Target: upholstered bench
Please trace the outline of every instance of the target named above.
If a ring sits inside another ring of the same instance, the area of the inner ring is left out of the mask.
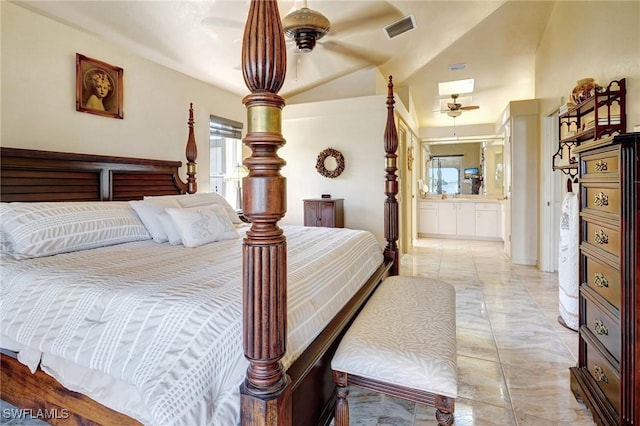
[[[349,425],[348,386],[352,385],[435,407],[437,420],[440,425],[447,426],[452,425],[457,387],[456,337],[455,310],[455,291],[451,285],[426,278],[395,276],[384,280],[360,313],[343,338],[332,360],[333,379],[337,387],[337,398],[335,414],[335,426],[345,426]]]

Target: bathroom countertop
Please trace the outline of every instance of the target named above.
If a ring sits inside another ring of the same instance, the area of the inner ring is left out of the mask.
[[[505,199],[492,196],[485,196],[469,195],[464,196],[458,196],[454,197],[452,196],[448,196],[444,198],[433,196],[425,197],[419,199],[419,202],[480,202],[501,203]]]

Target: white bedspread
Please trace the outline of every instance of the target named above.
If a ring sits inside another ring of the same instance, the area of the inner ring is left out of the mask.
[[[147,424],[227,425],[237,423],[239,415],[239,389],[247,364],[242,351],[242,324],[241,239],[205,245],[195,249],[144,241],[42,258],[18,261],[3,258],[1,278],[1,347],[20,351],[19,359],[34,371],[42,357],[43,369],[56,377],[68,388],[80,391]],[[288,247],[288,344],[284,364],[287,368],[327,324],[334,315],[382,262],[381,247],[371,234],[361,231],[320,228],[285,227]]]

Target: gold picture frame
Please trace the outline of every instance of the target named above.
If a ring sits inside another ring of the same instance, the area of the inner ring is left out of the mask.
[[[99,115],[107,117],[123,119],[123,69],[92,58],[76,53],[76,110],[82,112]]]

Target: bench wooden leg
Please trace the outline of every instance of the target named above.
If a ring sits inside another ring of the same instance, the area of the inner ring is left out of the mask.
[[[347,397],[349,392],[347,378],[347,374],[343,372],[333,371],[333,380],[336,385],[337,398],[335,412],[335,419],[334,426],[349,426],[349,409]]]
[[[436,409],[436,419],[440,426],[452,426],[454,419],[453,413],[455,408],[455,400],[456,399],[440,395],[436,395],[434,400],[434,404]]]
[[[449,426],[453,425],[454,417],[452,413],[445,413],[440,410],[436,410],[436,419],[438,423],[438,425],[443,426]]]

